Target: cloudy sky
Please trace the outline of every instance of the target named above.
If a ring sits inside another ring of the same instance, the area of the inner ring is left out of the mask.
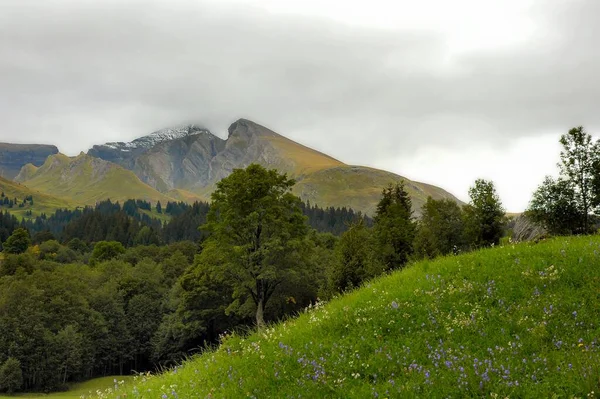
[[[1,0],[0,9],[0,141],[56,144],[64,153],[73,154],[105,141],[126,141],[164,127],[197,121],[224,138],[229,124],[240,117],[251,119],[302,143],[325,152],[345,162],[384,168],[414,179],[440,185],[465,200],[468,187],[478,177],[493,179],[508,211],[524,210],[531,194],[544,175],[554,173],[559,150],[556,140],[572,126],[584,125],[591,134],[600,136],[600,52],[596,38],[600,37],[600,1],[594,0],[360,0],[166,0],[162,1],[88,0]]]

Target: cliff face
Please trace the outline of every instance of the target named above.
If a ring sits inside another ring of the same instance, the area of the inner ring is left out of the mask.
[[[26,164],[31,164],[36,166],[40,166],[44,163],[48,156],[53,155],[58,153],[58,147],[51,145],[27,144],[18,144],[0,143],[0,176],[10,180],[15,178]]]
[[[88,155],[100,158],[120,165],[133,171],[142,181],[163,192],[179,188],[183,188],[204,182],[211,177],[210,160],[225,147],[225,141],[214,135],[204,128],[197,125],[188,125],[176,128],[163,129],[128,143],[120,142],[97,145],[88,151]]]

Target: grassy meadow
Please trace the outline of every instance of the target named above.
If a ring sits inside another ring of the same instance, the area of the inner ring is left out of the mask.
[[[133,381],[132,377],[124,376],[116,376],[114,377],[105,377],[95,379],[81,383],[75,384],[67,391],[63,392],[48,394],[19,394],[11,396],[4,396],[0,395],[0,399],[46,399],[78,399],[82,397],[92,397],[97,390],[105,392],[109,389],[114,389],[115,385],[115,379],[117,382],[117,386],[132,382]]]
[[[225,337],[217,351],[208,351],[161,375],[138,377],[114,391],[100,395],[104,398],[386,398],[404,397],[437,398],[481,397],[542,398],[596,397],[599,390],[600,362],[599,348],[600,328],[600,236],[574,238],[557,238],[537,244],[511,245],[417,263],[401,271],[380,278],[353,292],[309,309],[298,317],[248,336],[232,335]]]

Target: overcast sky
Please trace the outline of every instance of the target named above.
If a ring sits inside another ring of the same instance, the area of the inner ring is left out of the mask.
[[[600,134],[600,1],[596,0],[360,0],[187,0],[142,1],[82,0],[0,0],[0,141],[56,144],[63,153],[74,154],[106,141],[127,141],[165,127],[198,121],[223,138],[231,122],[244,116],[293,139],[327,153],[347,163],[374,166],[440,186],[466,200],[468,188],[477,177],[493,179],[508,211],[522,211],[545,174],[554,174],[559,151],[557,138],[574,126],[583,124],[592,135]]]

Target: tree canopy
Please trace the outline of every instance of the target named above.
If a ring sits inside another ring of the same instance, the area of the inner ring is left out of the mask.
[[[207,224],[202,227],[210,233],[204,245],[199,261],[216,268],[215,272],[220,275],[223,281],[230,281],[233,285],[233,301],[229,307],[230,311],[245,311],[254,305],[256,322],[259,328],[265,325],[264,310],[270,298],[281,283],[304,273],[300,256],[308,229],[300,207],[300,199],[289,192],[295,182],[284,174],[280,174],[275,170],[268,170],[258,164],[253,164],[244,169],[235,169],[230,176],[220,181],[211,197],[212,201]]]

